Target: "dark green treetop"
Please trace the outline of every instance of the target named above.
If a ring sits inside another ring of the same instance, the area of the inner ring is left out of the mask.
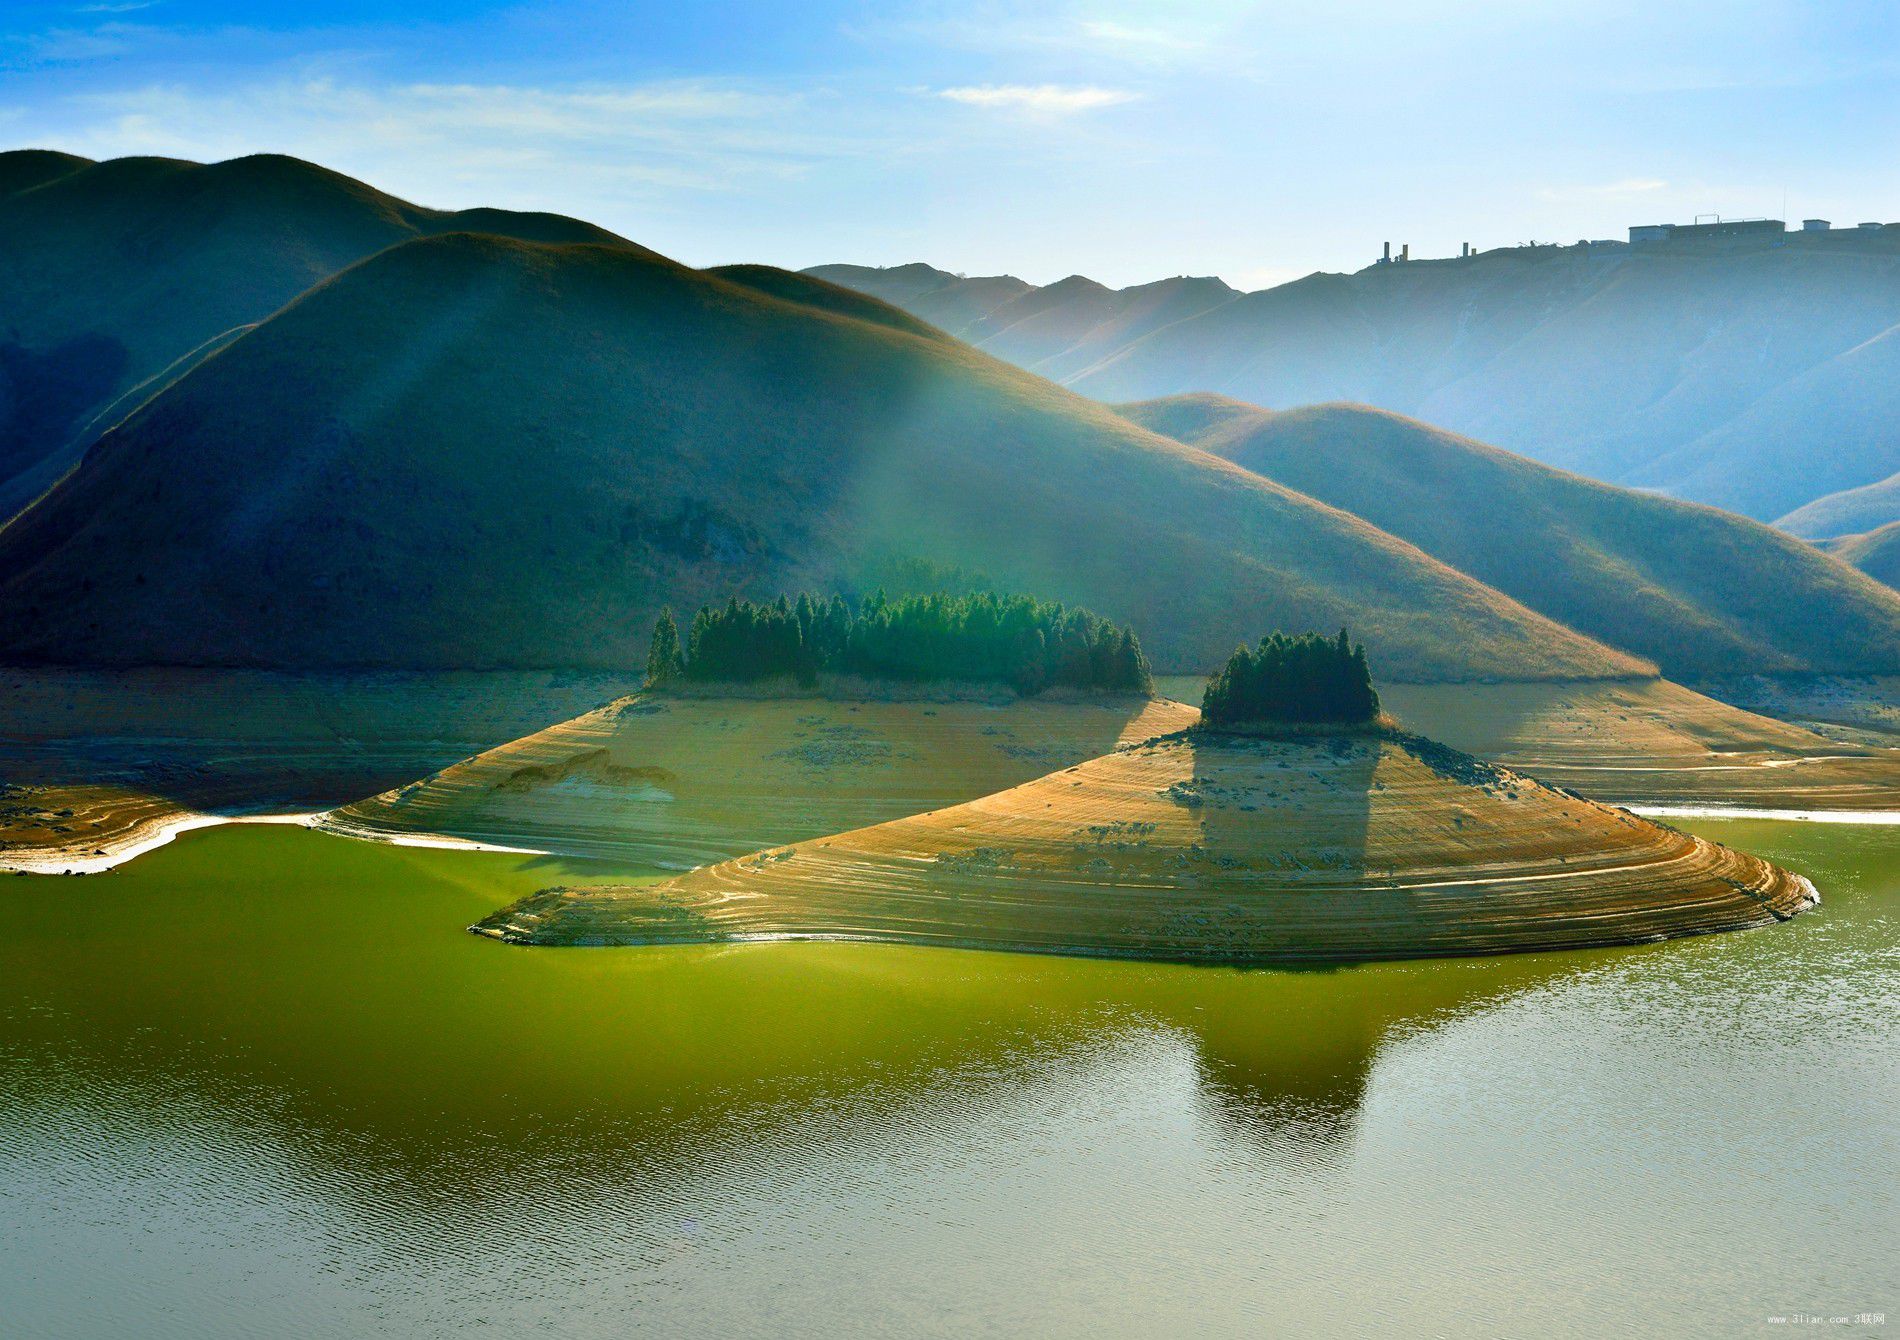
[[[1313,632],[1292,636],[1276,632],[1264,637],[1255,648],[1239,647],[1206,687],[1203,704],[1203,722],[1216,727],[1263,723],[1356,724],[1376,719],[1380,701],[1372,683],[1363,645],[1353,645],[1343,627],[1335,640]]]

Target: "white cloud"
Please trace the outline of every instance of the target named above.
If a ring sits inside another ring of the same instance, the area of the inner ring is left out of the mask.
[[[187,87],[156,85],[71,98],[79,126],[61,141],[89,155],[164,154],[211,161],[272,148],[379,180],[421,181],[443,196],[423,203],[455,203],[454,183],[537,179],[572,190],[578,176],[591,191],[625,192],[640,185],[723,192],[753,181],[798,175],[818,160],[858,152],[864,139],[823,130],[803,95],[721,81],[656,81],[639,85],[551,89],[526,86],[420,83],[376,86],[311,77],[279,79],[217,94]],[[539,193],[499,191],[514,202]]]
[[[1091,86],[1044,85],[987,85],[947,88],[937,91],[937,97],[972,106],[1023,111],[1044,115],[1066,115],[1134,101],[1139,95],[1129,91]]]
[[[1207,42],[1157,25],[1139,25],[1104,19],[1082,21],[1079,26],[1085,37],[1110,46],[1134,48],[1137,52],[1183,54],[1200,52],[1206,48]]]
[[[134,51],[140,39],[148,34],[149,30],[129,23],[110,21],[89,29],[55,28],[13,39],[34,62],[58,63],[78,63],[123,56]]]
[[[1165,71],[1227,63],[1234,54],[1221,40],[1246,12],[1252,0],[1205,0],[1190,9],[1171,4],[1118,7],[1114,13],[1102,13],[1090,4],[1007,3],[985,6],[978,13],[909,13],[845,25],[844,34],[874,46],[907,45],[1067,63],[1077,62]]]
[[[1670,183],[1660,178],[1634,177],[1606,183],[1542,188],[1537,193],[1541,200],[1561,203],[1600,200],[1620,200],[1666,190]]]

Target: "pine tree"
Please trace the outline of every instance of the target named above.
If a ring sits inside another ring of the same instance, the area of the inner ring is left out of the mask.
[[[1256,722],[1353,724],[1376,718],[1380,702],[1374,690],[1364,647],[1353,645],[1346,629],[1335,640],[1309,633],[1292,638],[1277,632],[1262,638],[1256,648],[1240,647],[1210,680],[1204,695],[1203,715],[1208,724],[1216,726]]]
[[[646,665],[647,684],[655,686],[671,683],[684,675],[684,667],[678,632],[670,607],[665,607],[656,621],[650,642]]]
[[[678,654],[676,629],[671,657],[661,645],[650,656],[654,670],[699,681],[752,681],[790,676],[808,685],[827,672],[922,682],[952,680],[1011,684],[1027,695],[1054,686],[1151,693],[1152,679],[1134,632],[1088,611],[1022,596],[921,594],[888,599],[879,591],[855,615],[839,595],[820,600],[806,594],[759,604],[733,595],[720,607],[702,607],[693,619],[683,659]]]

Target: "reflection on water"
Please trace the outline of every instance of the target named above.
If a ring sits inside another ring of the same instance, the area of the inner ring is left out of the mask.
[[[189,837],[106,878],[1,883],[11,935],[0,947],[0,1318],[27,1335],[449,1335],[486,1322],[500,1334],[1139,1334],[1202,1330],[1736,1334],[1779,1312],[1876,1309],[1896,1302],[1895,958],[1900,956],[1900,857],[1891,831],[1728,824],[1698,826],[1812,873],[1829,899],[1820,913],[1763,932],[1611,952],[1294,971],[1233,971],[872,946],[790,945],[586,951],[517,950],[460,933],[467,921],[536,886],[627,874],[542,859],[368,846],[287,829],[224,829]]]

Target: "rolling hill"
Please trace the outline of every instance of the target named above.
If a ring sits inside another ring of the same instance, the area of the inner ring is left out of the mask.
[[[1057,381],[1074,376],[1149,333],[1215,308],[1239,296],[1218,278],[1179,277],[1115,291],[1079,274],[1039,288],[1009,276],[964,278],[918,264],[883,269],[846,265],[818,266],[803,273],[892,302],[982,350]]]
[[[308,162],[264,154],[210,165],[160,158],[130,158],[99,162],[43,150],[0,153],[0,519],[13,514],[67,470],[88,441],[190,366],[324,278],[393,243],[443,231],[475,230],[540,241],[621,241],[600,228],[557,216],[477,209],[450,213],[416,206]]]
[[[1252,294],[1201,293],[1202,308],[1122,330],[1099,326],[1096,313],[1145,290],[1108,291],[1071,279],[1041,290],[998,279],[963,279],[924,267],[822,267],[816,272],[885,299],[1094,398],[1127,401],[1206,391],[1280,408],[1343,399],[1404,413],[1569,469],[1773,519],[1825,493],[1875,482],[1900,469],[1892,375],[1900,317],[1900,227],[1789,234],[1757,247],[1681,242],[1637,249],[1618,242],[1496,249],[1469,258],[1374,265],[1352,274],[1318,274]],[[1077,328],[1101,329],[1104,337],[1078,345]],[[1011,311],[1036,310],[1035,322],[1007,322]]]
[[[1719,675],[1745,664],[1760,673],[1860,673],[1900,660],[1900,601],[1888,590],[1771,527],[1714,509],[1602,484],[1389,412],[1352,405],[1325,405],[1277,413],[1215,396],[1187,396],[1123,406],[1126,417],[1361,517],[1572,628],[1655,661],[1672,679]]]
[[[1374,527],[1127,420],[891,313],[865,320],[829,289],[778,298],[806,280],[732,282],[626,247],[445,234],[392,246],[324,283],[195,367],[97,442],[74,473],[0,532],[0,658],[63,662],[426,667],[637,666],[658,605],[838,585],[863,589],[897,574],[933,587],[953,575],[1087,605],[1137,626],[1157,666],[1202,669],[1264,627],[1353,627],[1391,679],[1567,678],[1651,673],[1651,665],[1557,625]]]
[[[1775,523],[1777,527],[1804,538],[1815,540],[1862,534],[1900,520],[1900,472],[1878,482],[1824,496],[1778,519]]]
[[[1827,547],[1836,557],[1892,588],[1900,589],[1900,520],[1863,534],[1841,537],[1830,542]]]

